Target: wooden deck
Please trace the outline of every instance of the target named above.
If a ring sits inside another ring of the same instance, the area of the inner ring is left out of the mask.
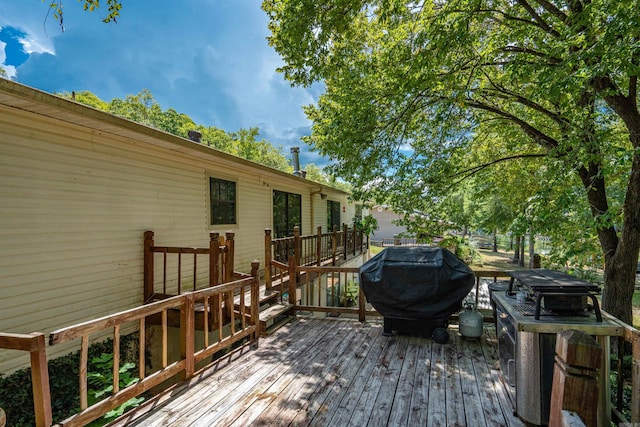
[[[268,337],[260,340],[258,348],[246,347],[220,360],[213,366],[190,381],[151,401],[133,413],[126,415],[112,426],[264,426],[268,425],[361,426],[524,426],[513,414],[512,406],[498,377],[494,328],[489,325],[481,341],[462,339],[454,328],[450,328],[451,341],[443,346],[423,338],[400,336],[384,337],[380,323],[363,324],[346,320],[298,318]]]

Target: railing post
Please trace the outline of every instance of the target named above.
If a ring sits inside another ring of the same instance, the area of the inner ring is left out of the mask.
[[[348,253],[348,226],[345,222],[343,225],[343,259],[347,261]]]
[[[219,269],[220,261],[220,257],[219,232],[210,232],[209,255],[209,286],[212,287],[218,285],[219,281],[220,273]]]
[[[233,280],[234,268],[234,258],[235,244],[234,237],[235,233],[230,231],[226,232],[226,238],[225,245],[227,249],[226,253],[225,262],[225,282],[229,282]]]
[[[265,287],[267,292],[272,290],[272,274],[271,270],[272,252],[271,229],[267,228],[265,230],[265,241],[264,245],[265,257],[265,266],[264,264],[265,272]]]
[[[357,228],[355,223],[354,223],[352,235],[353,255],[356,256],[357,252]]]
[[[229,231],[225,233],[226,238],[225,243],[226,250],[225,263],[225,274],[224,281],[228,283],[232,281],[234,276],[234,250],[235,244],[234,237],[235,233]],[[226,319],[231,319],[234,308],[234,298],[232,292],[224,292],[225,311]]]
[[[635,330],[636,334],[631,336],[629,340],[632,344],[632,369],[631,376],[632,374],[631,382],[632,390],[631,397],[632,395],[631,404],[631,422],[640,424],[640,335],[637,330]]]
[[[302,265],[301,258],[301,245],[300,230],[299,226],[295,226],[294,229],[294,253],[295,265],[297,266]]]
[[[254,336],[253,338],[257,345],[259,337],[259,260],[252,260],[251,265],[251,274],[254,278],[251,288],[251,323],[254,327]]]
[[[195,369],[194,355],[195,351],[195,320],[194,297],[192,293],[188,293],[184,295],[184,300],[181,306],[180,316],[181,342],[181,356],[185,361],[185,368],[184,375],[185,379],[189,379],[194,375]]]
[[[154,245],[154,231],[145,231],[144,236],[144,257],[143,298],[143,304],[151,302],[154,292],[153,286],[154,284],[154,257],[152,249]]]
[[[358,313],[359,321],[361,322],[365,322],[366,320],[366,303],[365,298],[366,298],[363,291],[361,287],[359,288],[358,307]]]
[[[288,284],[289,304],[295,307],[296,302],[297,284],[297,279],[296,266],[294,258],[289,258],[289,279]],[[295,314],[295,310],[292,308],[292,315]]]
[[[321,266],[321,260],[322,256],[321,251],[322,253],[322,226],[318,226],[317,229],[316,253],[316,262],[317,266]]]
[[[565,330],[557,334],[556,349],[556,355],[554,368],[549,423],[549,427],[562,427],[562,410],[568,410],[577,413],[586,426],[598,426],[598,407],[599,393],[598,370],[601,365],[603,347],[598,344],[594,338],[583,332],[575,330]]]
[[[42,333],[34,333],[34,339],[30,353],[31,369],[31,375],[33,394],[34,407],[37,427],[44,426],[49,427],[52,423],[52,412],[49,379],[45,342],[45,335]]]
[[[334,266],[336,265],[337,247],[337,241],[338,237],[337,232],[338,234],[338,229],[337,225],[333,224],[332,237],[332,265]]]
[[[30,352],[31,380],[36,426],[39,427],[49,427],[52,423],[52,412],[48,368],[46,354],[45,334],[38,332],[27,334],[16,334],[0,333],[0,348],[9,350],[26,351]],[[4,412],[0,410],[0,421],[3,421]]]

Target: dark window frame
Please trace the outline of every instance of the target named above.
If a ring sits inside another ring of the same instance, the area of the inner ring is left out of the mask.
[[[302,234],[302,198],[301,194],[293,193],[277,190],[273,190],[272,196],[273,200],[272,218],[273,220],[273,234],[275,238],[289,237],[293,235],[294,226],[299,226]]]
[[[238,201],[237,182],[232,180],[210,176],[208,180],[209,192],[209,226],[230,225],[238,225]]]
[[[339,201],[327,200],[327,226],[328,232],[333,231],[333,226],[336,225],[340,230],[341,224],[341,205]]]

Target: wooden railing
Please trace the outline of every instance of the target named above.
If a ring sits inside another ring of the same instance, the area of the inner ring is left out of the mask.
[[[259,263],[255,260],[252,264],[252,275],[239,280],[196,291],[189,292],[101,318],[57,330],[49,335],[49,346],[79,339],[80,353],[79,380],[80,392],[80,412],[59,423],[60,426],[82,426],[98,418],[132,398],[136,397],[178,375],[183,379],[189,379],[196,374],[196,364],[210,359],[213,354],[245,339],[258,343],[259,308],[258,299],[259,288],[258,275]],[[18,349],[31,352],[32,377],[37,426],[51,426],[52,420],[44,335],[39,333],[28,335],[0,334],[0,348]],[[113,391],[111,396],[90,406],[88,402],[88,350],[92,335],[102,333],[106,330],[112,330],[113,342]],[[135,324],[139,333],[138,344],[138,382],[120,389],[120,334],[122,329]],[[149,375],[145,359],[147,321],[156,316],[161,318],[161,367]],[[180,333],[180,356],[170,362],[168,334],[170,317],[177,320]],[[202,344],[196,348],[196,322],[201,322],[203,333]],[[226,304],[236,294],[240,295],[239,308],[229,310]],[[244,302],[246,288],[251,288],[251,303]],[[226,312],[231,312],[229,317],[225,322]],[[223,326],[212,329],[214,324]]]
[[[194,377],[198,362],[202,362],[218,351],[244,339],[258,340],[258,287],[258,261],[253,261],[251,277],[169,298],[140,307],[52,332],[49,339],[51,345],[76,339],[80,339],[80,393],[81,411],[60,424],[64,426],[82,425],[100,417],[108,411],[177,375],[187,378]],[[296,311],[318,312],[330,314],[350,315],[361,321],[380,315],[368,305],[365,296],[358,285],[356,303],[352,300],[355,290],[348,287],[359,282],[359,269],[354,267],[316,266],[295,266],[293,261],[287,264],[274,261],[274,266],[289,273],[292,279],[288,281],[289,301]],[[619,363],[614,372],[618,377],[617,401],[612,410],[612,420],[621,425],[625,423],[640,423],[640,331],[619,321],[620,326]],[[27,335],[0,334],[0,347],[31,352],[32,380],[34,387],[34,403],[37,426],[49,426],[51,422],[51,399],[49,391],[44,336],[41,332]],[[88,346],[91,335],[108,329],[113,329],[113,383],[114,391],[111,397],[88,407],[87,390],[87,378]],[[119,390],[119,357],[120,329],[133,322],[139,331],[139,382]],[[162,362],[159,370],[148,375],[144,358],[146,341],[145,336],[147,320],[155,316],[161,317]],[[169,314],[179,311],[180,357],[176,360],[169,361],[167,331],[169,327]],[[476,271],[477,284],[481,277],[495,278],[507,276],[505,271]],[[240,295],[240,304],[227,316],[227,305],[231,295]],[[203,326],[203,344],[196,349],[195,337],[197,322]],[[625,374],[622,363],[625,354],[631,355],[632,367],[630,376]],[[251,287],[251,302],[249,307],[244,303],[245,287]],[[631,402],[626,402],[622,397],[623,387],[631,388]],[[622,415],[625,405],[630,414],[627,419]],[[295,301],[298,288],[301,293],[300,301]],[[215,329],[205,325],[224,325]]]
[[[365,251],[368,247],[368,242],[364,233],[354,228],[350,229],[345,223],[341,231],[336,227],[331,233],[322,233],[322,227],[317,227],[317,234],[300,236],[299,226],[294,228],[294,236],[282,238],[272,238],[271,229],[265,229],[265,282],[267,290],[271,290],[273,281],[281,275],[283,271],[289,272],[288,266],[292,261],[294,266],[318,266],[328,263],[336,265],[352,256],[355,256]],[[286,270],[283,265],[287,266]]]
[[[39,427],[44,426],[50,426],[52,423],[52,412],[50,390],[45,344],[45,334],[39,333],[21,334],[0,333],[0,348],[5,349],[30,352],[31,378],[36,425]]]
[[[408,238],[394,237],[392,238],[383,238],[379,240],[372,241],[372,245],[380,246],[384,247],[393,246],[423,246],[428,244],[426,243],[421,243],[418,239],[414,238]]]
[[[221,283],[229,282],[238,276],[234,271],[234,233],[228,231],[224,237],[217,232],[211,232],[209,248],[154,246],[154,232],[146,231],[144,235],[144,290],[143,301],[147,303],[156,300],[182,294],[185,291],[194,291],[206,287],[216,286]]]
[[[322,312],[336,315],[341,314],[357,316],[358,320],[365,321],[368,315],[377,317],[381,315],[367,304],[366,298],[359,285],[359,267],[340,267],[328,266],[324,267],[312,266],[301,266],[295,268],[296,273],[290,276],[294,279],[289,281],[289,301],[294,307],[294,311]],[[300,289],[300,302],[295,301],[296,289]],[[304,277],[298,284],[296,276]]]
[[[622,322],[620,322],[622,329],[621,339],[618,340],[618,364],[614,371],[617,376],[616,404],[612,409],[612,419],[620,425],[640,425],[640,331],[633,327]],[[623,415],[625,404],[625,399],[623,398],[624,388],[630,385],[631,389],[630,420]],[[631,356],[631,368],[630,377],[626,376],[623,363],[625,356]]]

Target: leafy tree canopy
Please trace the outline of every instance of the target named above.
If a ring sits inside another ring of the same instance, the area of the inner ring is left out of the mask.
[[[630,323],[635,264],[640,250],[640,119],[637,84],[640,67],[640,9],[636,1],[602,0],[432,0],[413,2],[398,0],[263,0],[263,8],[270,18],[270,42],[286,61],[280,71],[295,85],[308,85],[321,80],[327,87],[317,104],[305,108],[314,125],[308,143],[335,161],[330,172],[353,183],[357,197],[389,200],[402,210],[462,212],[459,193],[487,199],[495,193],[507,206],[520,206],[518,214],[525,221],[547,224],[549,218],[562,218],[563,213],[582,212],[585,207],[591,218],[589,228],[597,238],[605,263],[604,308]]]
[[[293,171],[288,159],[283,153],[282,147],[275,147],[268,141],[264,139],[258,140],[259,128],[241,129],[236,132],[228,132],[213,126],[208,127],[196,124],[188,115],[178,112],[171,108],[163,111],[149,90],[145,89],[136,95],[129,95],[124,99],[116,98],[109,102],[105,102],[89,91],[84,91],[71,94],[67,93],[59,94],[61,96],[90,106],[175,135],[187,138],[189,130],[197,130],[202,134],[201,143],[231,154],[289,173]]]

